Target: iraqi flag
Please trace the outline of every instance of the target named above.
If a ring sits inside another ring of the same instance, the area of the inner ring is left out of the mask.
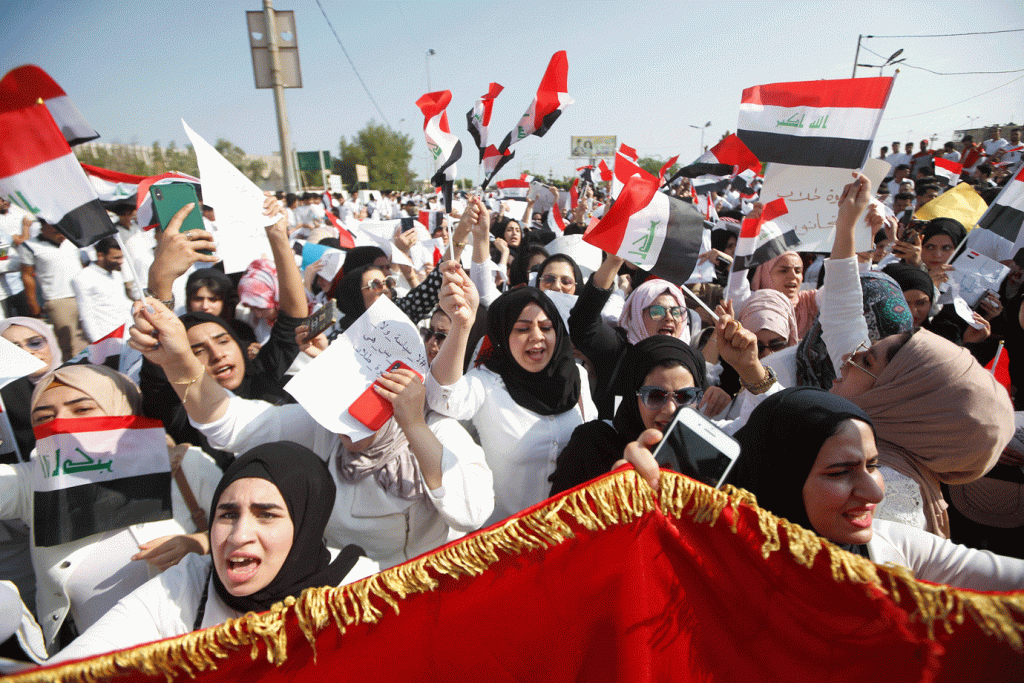
[[[499,150],[493,145],[489,145],[484,152],[482,162],[486,175],[486,179],[481,188],[485,189],[488,181],[507,163],[514,157],[514,152],[507,150]]]
[[[744,90],[741,101],[737,134],[742,141],[760,161],[806,166],[861,169],[866,161],[894,81],[891,77],[780,83],[756,86]]]
[[[137,204],[137,192],[139,184],[146,180],[146,176],[122,173],[86,164],[81,164],[86,175],[104,206],[110,208],[118,204],[126,203]]]
[[[619,150],[617,150],[614,162],[611,190],[613,198],[617,197],[628,180],[635,175],[650,178],[650,174],[637,164],[638,156],[636,150],[624,144],[620,144]]]
[[[331,212],[327,212],[326,217],[331,224],[339,232],[339,240],[340,246],[344,249],[350,249],[356,247],[355,238],[352,232],[342,225],[338,218]]]
[[[39,103],[13,109],[9,100],[0,100],[0,172],[0,194],[27,211],[51,223],[78,247],[85,247],[105,237],[116,234],[116,230],[92,185],[45,105]]]
[[[128,343],[130,338],[128,325],[124,324],[91,344],[86,349],[86,355],[88,362],[94,365],[105,365],[132,378],[137,381],[141,367],[142,353],[130,347]]]
[[[436,172],[431,181],[434,187],[443,190],[445,212],[451,212],[452,190],[453,182],[457,175],[456,161],[461,157],[462,151],[461,141],[450,130],[446,110],[452,96],[449,90],[428,93],[419,98],[416,103],[425,117],[424,130],[427,146],[433,160]]]
[[[557,235],[561,235],[565,230],[565,222],[557,202],[554,202],[547,215],[546,222],[548,229],[555,233]]]
[[[1006,185],[978,222],[978,228],[986,229],[1009,241],[1014,243],[1013,253],[1024,246],[1024,194],[1024,166],[1017,173]]]
[[[730,134],[716,145],[699,157],[696,163],[721,164],[737,168],[715,175],[725,175],[750,170],[759,172],[761,168],[761,163],[758,158],[743,142],[736,134]]]
[[[438,229],[442,227],[443,213],[442,211],[434,210],[420,210],[418,216],[419,222],[423,224],[431,235]]]
[[[703,196],[708,195],[712,192],[722,194],[728,191],[731,183],[731,179],[727,177],[708,176],[710,177],[694,178],[691,183],[691,187],[694,193],[698,196]]]
[[[503,198],[525,198],[529,192],[530,186],[530,182],[521,178],[519,179],[508,179],[496,182],[496,186],[501,192]]]
[[[660,179],[648,174],[633,176],[627,181],[618,198],[601,220],[588,229],[583,240],[611,254],[616,254],[655,275],[674,283],[682,283],[689,279],[696,265],[701,243],[704,218],[694,206],[659,191]]]
[[[34,468],[33,490],[34,540],[36,546],[48,547],[68,543],[95,534],[124,528],[130,525],[172,518],[170,463],[164,428],[159,420],[137,416],[109,417],[103,416],[54,420],[34,428],[38,467]]]
[[[474,107],[467,113],[467,121],[468,129],[479,151],[481,164],[484,160],[488,144],[488,137],[493,105],[495,99],[504,88],[499,83],[491,82],[488,92],[475,101]]]
[[[136,219],[138,224],[148,230],[156,227],[158,223],[153,210],[153,202],[149,191],[150,187],[174,183],[189,183],[194,185],[198,195],[200,194],[201,182],[198,178],[179,172],[168,172],[159,175],[146,177],[138,184],[136,198]]]
[[[552,56],[534,99],[516,127],[505,137],[500,149],[507,149],[513,145],[531,135],[540,137],[544,136],[566,107],[575,102],[567,93],[567,78],[568,66],[566,51],[559,51]]]
[[[745,277],[745,272],[783,253],[800,242],[792,226],[776,221],[779,217],[788,213],[784,198],[780,198],[765,204],[759,218],[748,218],[743,221],[735,251],[729,289],[738,278]]]
[[[600,174],[601,180],[604,182],[608,182],[612,180],[613,176],[613,172],[608,166],[606,162],[603,159],[598,162],[598,167]]]
[[[100,137],[99,133],[92,128],[60,86],[42,69],[34,65],[25,65],[9,71],[0,82],[0,99],[3,109],[23,109],[42,101],[69,145],[74,146]]]
[[[962,164],[945,159],[939,156],[934,156],[934,173],[936,177],[944,178],[949,186],[956,186],[960,181],[960,176],[963,172],[963,168]]]
[[[738,192],[744,199],[750,199],[756,196],[757,192],[754,186],[757,177],[755,171],[751,170],[744,170],[731,179],[730,187]]]

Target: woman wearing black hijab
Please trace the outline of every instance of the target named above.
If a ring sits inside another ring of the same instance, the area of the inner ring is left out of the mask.
[[[351,544],[335,555],[324,545],[323,538],[337,489],[325,463],[309,449],[289,441],[259,445],[239,457],[226,471],[214,494],[211,505],[210,556],[189,555],[178,564],[119,601],[115,607],[51,661],[75,659],[172,637],[216,625],[249,612],[264,612],[287,597],[297,597],[308,587],[336,586],[358,580],[376,571],[376,564],[362,557],[361,549]]]
[[[796,387],[772,394],[753,410],[746,424],[735,434],[742,450],[726,481],[755,495],[760,508],[813,532],[841,548],[863,556],[878,564],[890,563],[910,569],[918,579],[982,591],[1020,590],[1024,583],[1024,561],[967,548],[917,528],[874,518],[874,510],[884,493],[873,424],[867,414],[849,400],[813,387]],[[655,440],[644,437],[626,447],[626,458],[650,481],[658,469],[649,450]]]
[[[624,365],[626,372],[623,382],[623,397],[610,426],[606,421],[596,420],[577,426],[564,450],[559,454],[555,471],[549,479],[552,483],[551,496],[608,472],[622,456],[625,446],[648,428],[663,428],[679,406],[698,402],[707,386],[704,359],[688,345],[673,337],[657,335],[640,341],[627,352]]]
[[[287,371],[299,353],[294,330],[302,320],[280,313],[271,330],[271,337],[252,361],[247,359],[244,345],[231,326],[218,316],[201,312],[192,312],[181,316],[194,352],[217,382],[241,398],[258,399],[277,405],[295,402],[283,388]],[[144,359],[139,383],[143,394],[143,415],[161,420],[169,436],[179,443],[188,443],[198,446],[211,455],[223,470],[232,462],[232,456],[211,447],[205,437],[190,424],[185,408],[159,366]]]
[[[447,278],[442,292],[441,307],[452,320],[448,338],[435,359],[426,383],[428,405],[435,411],[460,420],[473,420],[494,479],[495,508],[487,524],[503,519],[547,498],[549,490],[548,477],[554,472],[557,455],[568,442],[574,428],[597,416],[590,394],[585,370],[576,364],[567,331],[553,302],[539,288],[525,287],[502,294],[488,309],[487,332],[490,347],[480,353],[484,364],[463,374],[463,357],[478,301],[468,275],[452,262],[442,266]]]
[[[414,288],[405,297],[395,298],[395,290],[396,278],[390,274],[389,270],[372,262],[352,269],[346,268],[332,293],[339,310],[344,316],[334,327],[328,336],[332,339],[345,330],[382,295],[386,296],[415,323],[430,315],[437,303],[438,295],[442,280],[440,272],[435,269],[424,281]]]

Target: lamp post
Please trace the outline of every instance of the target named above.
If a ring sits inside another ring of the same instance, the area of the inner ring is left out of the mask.
[[[689,127],[701,130],[701,137],[700,148],[698,156],[702,155],[704,152],[704,139],[705,131],[711,124],[710,120],[702,126],[690,124]]]
[[[903,51],[903,49],[899,49],[888,58],[883,64],[879,65],[855,64],[854,69],[854,76],[855,78],[856,67],[877,68],[879,69],[879,76],[882,76],[882,71],[884,67],[901,63],[905,61],[905,58],[896,60],[896,59]]]
[[[432,93],[431,81],[430,83],[429,56],[434,56],[437,52],[433,49],[428,49],[425,54],[425,60],[427,76],[427,91]]]

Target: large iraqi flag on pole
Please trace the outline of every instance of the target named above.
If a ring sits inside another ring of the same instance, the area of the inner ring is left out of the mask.
[[[584,234],[584,241],[625,259],[659,277],[678,284],[687,281],[695,268],[701,244],[704,216],[692,205],[658,191],[662,179],[646,173],[630,177],[612,206],[599,221]]]
[[[751,87],[744,90],[740,107],[737,136],[761,162],[774,162],[792,165],[860,169],[870,154],[872,143],[894,82],[894,77],[867,78],[779,83]]]
[[[100,137],[99,133],[91,127],[65,92],[44,70],[34,65],[23,65],[8,72],[0,82],[0,101],[5,109],[22,109],[42,101],[70,146],[74,146]]]
[[[1013,253],[1024,247],[1024,189],[1024,166],[1022,166],[1015,175],[1006,185],[978,222],[978,228],[989,230],[1004,239],[1014,243]]]
[[[33,492],[34,545],[47,547],[67,543],[94,534],[126,527],[135,524],[171,518],[170,463],[164,428],[159,420],[137,416],[109,417],[104,416],[54,420],[34,428],[38,467],[34,468]]]
[[[457,175],[456,161],[461,157],[462,151],[461,142],[456,135],[452,134],[449,126],[446,109],[452,98],[451,91],[445,90],[425,94],[418,99],[416,103],[425,117],[424,132],[428,149],[431,154],[436,170],[435,174],[431,179],[432,186],[442,189],[446,214],[451,212],[453,182]]]
[[[116,230],[93,187],[45,104],[37,103],[22,107],[6,99],[0,99],[0,195],[54,226],[78,247],[85,247],[104,237],[114,235]]]

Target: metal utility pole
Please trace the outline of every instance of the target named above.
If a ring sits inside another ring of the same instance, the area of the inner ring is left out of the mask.
[[[281,63],[278,45],[278,36],[272,0],[264,0],[264,13],[266,22],[271,66],[271,76],[280,144],[283,176],[287,190],[293,192],[298,190],[295,169],[292,163],[290,131],[284,96],[284,82],[282,76]]]

